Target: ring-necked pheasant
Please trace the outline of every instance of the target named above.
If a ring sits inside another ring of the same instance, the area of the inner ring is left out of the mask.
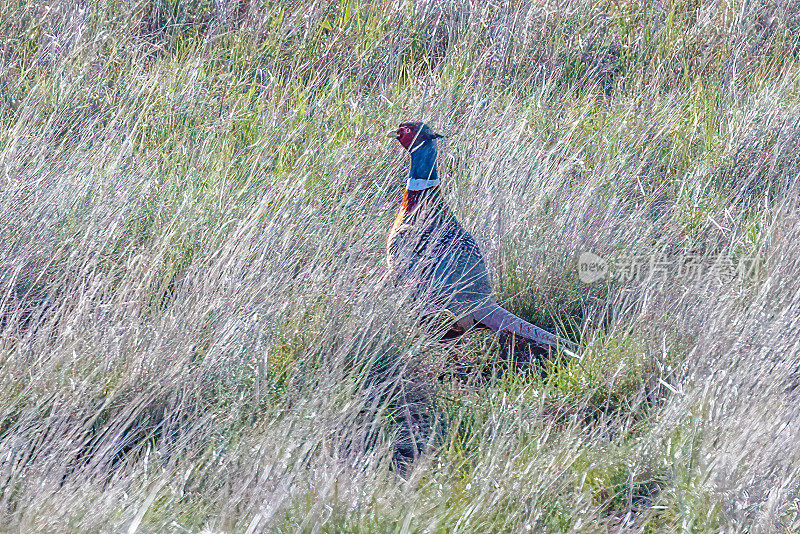
[[[436,164],[437,152],[437,139],[443,136],[433,132],[426,124],[419,122],[401,123],[397,130],[388,133],[388,137],[397,139],[411,155],[410,173],[399,211],[389,233],[387,247],[388,264],[398,277],[413,280],[416,294],[454,314],[456,321],[445,337],[456,337],[475,327],[485,327],[495,332],[513,334],[543,349],[558,349],[571,356],[577,356],[567,347],[574,347],[573,343],[528,322],[499,306],[493,296],[483,255],[472,236],[462,227],[444,201],[440,190]]]

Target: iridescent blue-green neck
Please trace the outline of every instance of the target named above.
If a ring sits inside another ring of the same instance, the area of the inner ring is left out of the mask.
[[[428,139],[410,150],[411,158],[410,170],[407,189],[411,191],[418,191],[438,186],[439,182],[436,165],[437,151],[436,139]]]

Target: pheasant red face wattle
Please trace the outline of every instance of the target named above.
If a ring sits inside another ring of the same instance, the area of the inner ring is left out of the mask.
[[[399,125],[398,129],[395,131],[390,131],[387,135],[388,138],[397,139],[403,147],[409,150],[418,136],[418,131],[413,123],[404,123]]]

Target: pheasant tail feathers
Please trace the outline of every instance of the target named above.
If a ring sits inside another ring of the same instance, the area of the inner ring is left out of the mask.
[[[545,347],[550,347],[554,349],[559,349],[569,356],[579,358],[579,356],[573,352],[576,348],[574,343],[549,332],[526,321],[496,304],[493,303],[475,312],[475,316],[479,323],[495,332],[509,332]]]

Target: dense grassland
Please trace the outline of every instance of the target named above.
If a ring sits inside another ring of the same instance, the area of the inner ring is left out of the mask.
[[[0,530],[19,532],[395,532],[508,532],[781,532],[800,528],[800,2],[687,0],[490,2],[420,1],[262,2],[154,0],[60,1],[0,0]],[[510,310],[579,342],[585,358],[527,372],[507,366],[493,337],[478,333],[455,346],[432,342],[418,322],[419,310],[385,273],[384,239],[404,182],[406,155],[384,135],[389,128],[406,119],[422,119],[449,137],[440,143],[440,175],[451,207],[482,245],[498,297]],[[586,284],[579,279],[577,258],[583,253],[669,264],[675,269]],[[394,462],[396,451],[417,440],[426,451],[410,468]]]

